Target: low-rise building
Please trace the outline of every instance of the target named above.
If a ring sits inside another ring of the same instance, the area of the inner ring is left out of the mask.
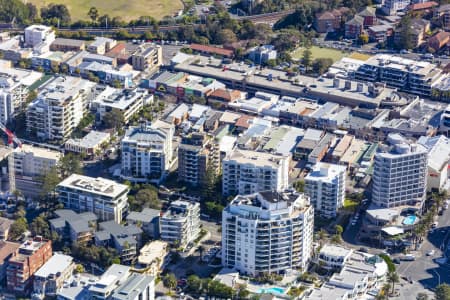
[[[274,46],[272,45],[264,45],[262,46],[256,47],[250,50],[249,54],[248,55],[249,59],[258,64],[264,64],[268,62],[270,60],[275,60],[277,57],[277,52]]]
[[[118,42],[114,40],[109,38],[101,37],[96,37],[94,42],[93,42],[87,47],[87,51],[91,52],[91,53],[103,55],[107,52],[111,50],[117,43]]]
[[[325,268],[337,270],[341,270],[345,265],[352,254],[353,250],[342,247],[342,246],[326,244],[320,248],[320,251],[317,260],[320,266]]]
[[[431,137],[421,137],[418,141],[419,144],[424,145],[428,152],[428,161],[427,184],[427,191],[440,191],[447,190],[449,186],[449,174],[450,152],[450,139],[442,135],[439,136]]]
[[[24,43],[26,47],[34,48],[32,50],[41,50],[40,53],[48,52],[50,45],[55,39],[55,32],[52,27],[37,24],[35,25],[31,25],[24,29]]]
[[[120,224],[127,214],[128,210],[127,195],[129,190],[128,186],[100,177],[96,178],[75,174],[73,174],[57,185],[56,189],[60,203],[64,204],[65,208],[71,209],[77,212],[92,212],[96,214],[99,219],[104,221],[113,220]]]
[[[131,211],[127,216],[127,224],[134,225],[141,228],[150,238],[154,239],[158,239],[160,234],[159,231],[159,218],[161,213],[160,210],[157,210],[149,208],[144,208],[141,212]]]
[[[120,258],[122,264],[131,264],[137,256],[138,250],[141,246],[142,230],[134,225],[121,225],[113,221],[108,221],[97,224],[99,225],[99,230],[95,234],[95,242],[97,246],[112,247],[116,249]]]
[[[342,21],[344,20],[344,15],[350,10],[345,7],[341,7],[341,8],[323,12],[316,14],[313,24],[314,29],[319,33],[323,33],[334,32],[340,29],[342,25]]]
[[[357,39],[363,33],[364,27],[364,18],[356,14],[353,18],[345,23],[345,38],[350,39]]]
[[[103,147],[109,143],[111,135],[107,132],[103,132],[92,130],[86,135],[82,138],[78,139],[76,138],[72,138],[66,141],[64,145],[65,150],[75,153],[84,155],[88,157],[91,157],[96,155],[100,152]]]
[[[14,155],[14,164],[15,172],[16,176],[37,178],[38,177],[44,175],[52,168],[57,166],[60,160],[64,156],[61,152],[49,149],[34,146],[25,144],[22,144],[22,146],[15,149],[11,155]]]
[[[33,285],[34,283],[33,295],[38,297],[43,298],[47,296],[55,296],[58,290],[62,287],[64,283],[72,274],[75,267],[72,256],[56,253],[34,274]]]
[[[449,43],[450,39],[450,33],[443,31],[441,31],[432,36],[428,39],[428,47],[431,47],[436,52],[438,51]]]
[[[82,40],[71,39],[61,38],[57,38],[51,43],[50,47],[50,51],[58,51],[67,52],[71,51],[76,52],[85,50],[86,44],[86,42]]]
[[[161,239],[177,246],[185,248],[188,244],[193,242],[198,236],[200,232],[200,207],[199,203],[187,202],[189,201],[176,200],[178,201],[173,201],[167,211],[162,214],[160,218],[160,235]]]
[[[12,255],[9,260],[6,272],[7,276],[7,289],[17,295],[27,295],[31,290],[33,286],[33,276],[41,266],[45,264],[52,256],[52,246],[50,240],[46,240],[41,237],[35,237],[35,238],[27,240],[23,243],[20,246]]]
[[[153,69],[159,67],[162,63],[162,47],[158,45],[152,44],[144,44],[139,46],[137,50],[131,55],[131,59],[134,70],[144,71]]]
[[[125,283],[127,279],[131,276],[131,268],[123,265],[113,264],[104,272],[100,279],[92,285],[88,287],[88,294],[86,295],[87,299],[105,300],[110,299],[115,290],[120,286]]]
[[[91,105],[91,109],[95,111],[98,119],[102,121],[106,114],[114,110],[119,112],[123,117],[124,124],[127,124],[133,116],[137,113],[145,106],[153,102],[153,95],[149,94],[148,91],[141,89],[126,90],[113,88],[106,85],[104,88],[97,89],[97,94]]]
[[[173,162],[173,148],[172,141],[175,129],[173,125],[159,120],[149,126],[144,123],[141,126],[131,127],[127,130],[124,137],[121,142],[122,159],[121,162],[121,176],[127,180],[143,182],[154,181],[158,182],[165,177]]]
[[[20,244],[18,243],[5,241],[1,240],[3,241],[0,241],[0,281],[4,281],[6,277],[6,271],[8,264],[9,258],[12,257],[13,253],[15,253],[20,246]]]
[[[61,209],[54,211],[54,213],[57,217],[54,219],[49,220],[50,225],[50,229],[58,234],[62,238],[79,245],[84,244],[88,244],[92,241],[94,233],[97,227],[97,217],[94,213],[90,212],[84,212],[78,214],[71,210]]]
[[[144,246],[140,250],[140,254],[138,258],[138,264],[143,268],[145,268],[147,274],[154,276],[158,276],[167,264],[169,260],[168,257],[169,244],[167,242],[155,240],[155,241],[150,242]]]
[[[155,277],[147,275],[133,273],[115,290],[111,297],[112,300],[155,300]]]

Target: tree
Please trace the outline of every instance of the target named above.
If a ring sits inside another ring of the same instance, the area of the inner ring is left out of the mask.
[[[307,73],[308,71],[308,70],[312,63],[312,53],[309,48],[307,48],[303,51],[302,56],[302,63],[304,66]]]
[[[99,12],[97,8],[95,7],[91,7],[88,12],[87,14],[94,23],[96,22],[99,16]]]
[[[108,128],[113,128],[117,130],[123,126],[125,124],[124,119],[123,113],[116,109],[112,109],[111,111],[106,113],[103,117],[103,121],[104,125]]]
[[[342,235],[343,231],[344,231],[342,226],[340,225],[335,225],[335,230],[336,234],[341,235]]]
[[[60,177],[59,175],[58,168],[56,167],[52,167],[49,171],[44,174],[39,180],[42,184],[41,192],[41,196],[45,196],[54,191],[57,185],[60,181]]]
[[[81,273],[85,272],[85,270],[82,264],[77,264],[75,267],[75,273]]]
[[[53,25],[57,25],[59,24],[63,26],[67,26],[70,25],[71,19],[70,13],[66,5],[62,4],[50,4],[46,7],[42,7],[41,10],[41,18],[46,21],[47,24]]]
[[[196,293],[200,293],[202,286],[202,280],[196,275],[191,275],[187,277],[187,286],[189,290],[190,291]]]
[[[160,209],[161,207],[161,203],[158,198],[158,194],[156,189],[150,185],[147,185],[147,188],[146,188],[139,190],[135,196],[136,201],[135,205],[140,207],[136,207],[137,210],[141,210],[145,207],[149,207],[155,209]]]
[[[177,285],[177,280],[174,274],[173,273],[169,273],[164,276],[163,276],[162,280],[165,287],[170,289],[171,290],[175,289]]]
[[[36,236],[37,235],[43,236],[45,238],[50,239],[51,237],[50,228],[48,223],[44,217],[45,216],[40,215],[33,220],[30,226],[30,230],[32,234],[32,235]]]
[[[302,179],[299,180],[295,182],[294,182],[293,186],[297,192],[302,192],[300,193],[304,192],[305,188],[305,181]]]
[[[400,35],[400,39],[397,40],[397,44],[396,46],[400,49],[407,49],[405,50],[413,49],[415,46],[413,42],[413,35],[412,31],[411,26],[412,21],[410,16],[406,15],[407,16],[403,17],[399,25],[400,30],[399,31]]]
[[[332,59],[328,58],[318,58],[314,60],[312,64],[313,71],[316,73],[321,74],[325,73],[333,63]]]
[[[10,227],[8,238],[10,240],[16,241],[20,239],[23,233],[28,230],[28,225],[25,218],[21,217],[23,218],[18,218]]]
[[[366,34],[362,34],[359,36],[359,40],[360,44],[367,44],[369,41],[369,36]]]
[[[450,285],[445,283],[436,287],[435,294],[435,300],[450,300]]]
[[[395,290],[395,283],[398,283],[399,281],[399,275],[395,272],[388,272],[387,276],[387,280],[391,283],[392,287],[392,291],[391,293],[393,294]]]
[[[65,178],[75,173],[76,174],[81,174],[83,173],[81,163],[81,159],[82,158],[77,155],[72,153],[68,153],[61,158],[60,163],[60,170],[63,178]]]
[[[336,234],[332,236],[331,241],[332,242],[336,244],[340,244],[342,241],[342,239],[340,235]]]

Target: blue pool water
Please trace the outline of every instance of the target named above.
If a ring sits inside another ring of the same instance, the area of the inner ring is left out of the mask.
[[[262,293],[279,294],[284,294],[285,290],[283,288],[277,287],[271,287],[273,288],[262,289],[258,290],[258,293]]]
[[[409,215],[411,216],[407,216],[403,221],[403,224],[406,225],[413,225],[415,222],[417,218],[415,215]]]

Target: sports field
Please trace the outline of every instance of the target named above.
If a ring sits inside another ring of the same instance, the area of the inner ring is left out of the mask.
[[[141,16],[151,16],[158,20],[163,18],[164,16],[171,15],[183,8],[181,0],[26,0],[26,1],[34,4],[39,8],[51,3],[60,4],[65,4],[68,8],[70,12],[72,21],[81,20],[87,20],[90,18],[86,15],[91,7],[95,7],[99,10],[99,15],[103,15],[107,14],[111,17],[120,16],[124,21],[128,21],[139,18]]]
[[[349,53],[338,50],[327,48],[321,48],[316,46],[312,46],[310,49],[312,56],[313,59],[320,58],[331,58],[334,62],[339,60],[343,57],[348,55]],[[301,47],[291,52],[292,59],[298,60],[302,58],[302,55],[305,48]]]

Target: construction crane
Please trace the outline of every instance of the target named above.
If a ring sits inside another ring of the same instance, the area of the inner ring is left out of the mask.
[[[13,193],[16,189],[15,171],[14,150],[14,142],[18,147],[22,148],[22,142],[16,137],[14,133],[9,130],[5,125],[0,122],[0,129],[7,135],[8,139],[8,146],[12,151],[10,155],[8,157],[8,163],[9,185],[9,189],[10,193]]]

